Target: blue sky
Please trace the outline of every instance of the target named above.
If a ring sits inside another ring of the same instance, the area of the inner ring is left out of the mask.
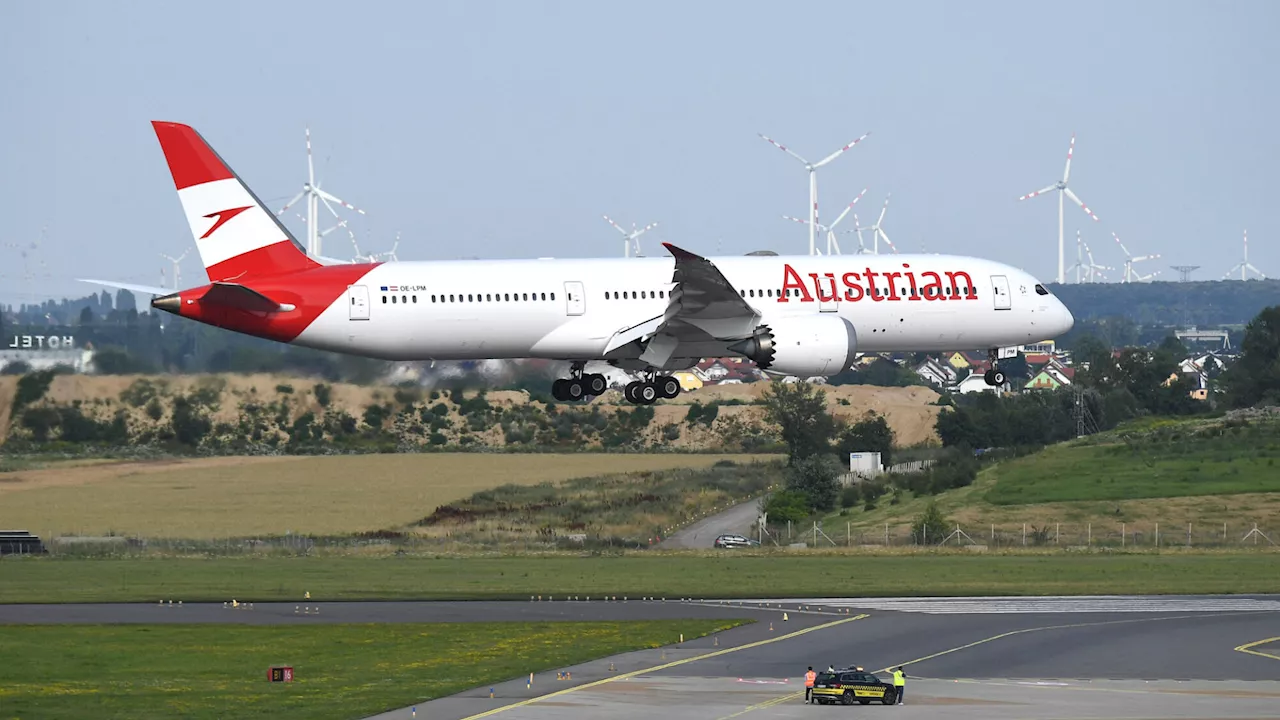
[[[624,224],[662,221],[641,243],[653,255],[663,239],[702,253],[807,252],[807,230],[778,216],[806,214],[807,182],[802,166],[756,137],[762,131],[815,161],[868,130],[872,136],[818,174],[823,217],[829,220],[866,186],[859,217],[869,224],[887,193],[893,193],[885,228],[900,250],[961,253],[1001,259],[1050,280],[1056,272],[1056,201],[1051,195],[1020,203],[1015,198],[1059,179],[1072,131],[1078,136],[1070,186],[1102,219],[1096,224],[1072,205],[1067,207],[1068,266],[1073,262],[1075,229],[1082,228],[1098,262],[1119,268],[1123,260],[1109,233],[1116,232],[1134,254],[1161,253],[1150,269],[1198,263],[1197,279],[1219,278],[1239,259],[1241,230],[1249,228],[1253,265],[1280,277],[1280,226],[1269,180],[1280,159],[1274,124],[1280,4],[1266,2],[896,3],[705,3],[328,2],[110,3],[15,1],[0,11],[0,303],[87,291],[71,278],[88,275],[157,284],[164,252],[175,254],[193,245],[149,120],[192,123],[257,192],[277,206],[300,190],[305,174],[303,126],[310,124],[322,187],[368,211],[350,224],[372,250],[386,250],[399,230],[401,259],[621,255],[621,237],[600,218],[605,212]],[[45,265],[28,289],[15,249],[38,238],[44,225],[50,237],[32,257]],[[347,256],[350,243],[337,232],[326,239],[326,255]],[[193,253],[184,264],[185,286],[203,276]]]

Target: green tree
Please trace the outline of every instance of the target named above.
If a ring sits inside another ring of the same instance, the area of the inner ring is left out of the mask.
[[[808,505],[813,511],[822,512],[829,511],[835,508],[840,490],[839,478],[842,468],[830,454],[808,456],[798,460],[788,469],[787,488],[800,492],[806,496]]]
[[[835,422],[827,410],[824,392],[805,380],[789,384],[775,379],[763,394],[767,420],[779,426],[782,440],[788,446],[788,465],[794,465],[798,460],[829,452],[831,440],[835,432]]]
[[[952,523],[937,506],[935,502],[931,500],[913,522],[912,527],[913,537],[922,544],[936,544],[946,537],[948,529],[952,527]]]
[[[1238,359],[1222,376],[1221,381],[1230,403],[1234,407],[1250,407],[1261,404],[1280,404],[1280,306],[1270,306],[1259,313],[1247,326]]]
[[[786,489],[773,493],[764,507],[768,522],[774,523],[799,522],[810,516],[808,497],[802,491]]]
[[[892,451],[896,436],[884,417],[872,411],[868,411],[861,420],[846,428],[840,435],[838,445],[840,452],[840,458],[847,458],[849,453],[860,452],[881,452],[881,461],[886,466],[891,465]]]

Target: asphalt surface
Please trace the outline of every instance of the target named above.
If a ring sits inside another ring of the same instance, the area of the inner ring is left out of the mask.
[[[757,622],[677,646],[629,653],[568,668],[570,680],[558,680],[554,672],[538,673],[531,687],[525,677],[482,688],[417,706],[417,717],[445,720],[493,716],[513,720],[539,718],[649,718],[661,713],[666,720],[739,717],[786,718],[851,710],[801,704],[802,674],[808,666],[859,664],[873,671],[904,664],[909,679],[907,704],[891,712],[933,717],[945,706],[948,718],[1279,718],[1280,709],[1280,596],[1228,597],[974,598],[794,598],[782,601],[702,602],[592,599],[512,602],[264,603],[238,610],[213,604],[6,605],[0,607],[0,623],[135,623],[180,622],[251,623],[550,621],[743,617]],[[401,707],[377,718],[413,718],[413,709]],[[1262,654],[1236,650],[1247,645]]]
[[[663,549],[711,549],[717,536],[723,534],[734,534],[747,536],[749,530],[757,519],[759,510],[759,500],[751,500],[734,506],[724,511],[703,519],[677,531],[658,545]]]

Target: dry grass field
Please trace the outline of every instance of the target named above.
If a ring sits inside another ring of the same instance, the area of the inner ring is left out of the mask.
[[[506,484],[533,485],[601,474],[709,466],[724,458],[744,463],[767,456],[668,454],[449,454],[441,453],[315,457],[227,457],[149,462],[74,463],[0,473],[0,527],[27,529],[47,537],[62,534],[95,535],[114,534],[202,539],[291,533],[336,534],[375,530],[401,525],[429,515],[437,506],[465,498],[476,492]]]

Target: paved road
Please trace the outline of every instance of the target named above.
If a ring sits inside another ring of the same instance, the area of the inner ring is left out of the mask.
[[[732,507],[722,512],[703,519],[675,533],[657,546],[663,549],[711,549],[716,537],[722,534],[733,534],[746,535],[758,517],[759,500],[751,500]]]

